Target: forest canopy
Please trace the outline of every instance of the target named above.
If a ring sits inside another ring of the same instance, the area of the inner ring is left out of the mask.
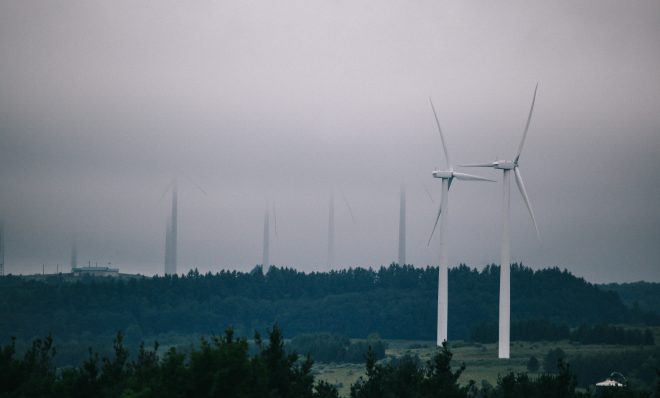
[[[0,338],[5,340],[12,336],[28,341],[51,333],[56,339],[89,341],[95,339],[109,340],[119,330],[125,331],[129,340],[137,342],[164,333],[193,334],[218,334],[229,324],[240,334],[248,334],[255,330],[264,330],[277,321],[291,338],[304,333],[327,332],[355,338],[365,338],[373,332],[387,339],[434,339],[437,308],[437,268],[392,265],[378,270],[358,268],[308,274],[289,268],[270,267],[267,272],[222,271],[215,274],[190,271],[187,275],[122,279],[102,278],[86,278],[70,281],[63,276],[39,279],[17,276],[0,277]],[[631,321],[635,314],[622,301],[616,292],[607,291],[557,268],[535,270],[514,264],[511,273],[511,308],[512,322],[539,319],[574,328],[582,324],[621,323]],[[487,266],[482,271],[462,265],[449,271],[449,339],[469,339],[473,330],[482,323],[497,322],[499,266]]]

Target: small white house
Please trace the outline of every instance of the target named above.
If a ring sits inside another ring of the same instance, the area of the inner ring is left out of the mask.
[[[596,384],[597,387],[621,387],[625,386],[621,383],[615,380],[609,378],[605,380],[597,383]]]

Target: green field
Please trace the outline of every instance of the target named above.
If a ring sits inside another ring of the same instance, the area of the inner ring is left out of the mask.
[[[641,348],[619,345],[587,345],[573,344],[568,341],[552,342],[511,342],[511,358],[507,360],[501,360],[497,358],[497,344],[489,344],[469,343],[460,341],[450,343],[450,348],[453,354],[453,366],[456,370],[463,362],[467,367],[459,380],[466,385],[471,379],[479,383],[484,379],[494,386],[497,382],[498,377],[511,371],[516,372],[527,372],[526,363],[533,354],[541,363],[549,350],[558,347],[564,350],[570,362],[571,356],[582,354],[617,352],[634,350]],[[350,386],[366,373],[364,364],[333,364],[316,363],[314,367],[315,375],[317,379],[326,381],[336,386],[342,396],[348,396],[350,392]],[[386,352],[387,357],[384,361],[406,355],[413,356],[417,355],[423,363],[429,360],[435,351],[435,343],[430,341],[387,340],[389,347]],[[660,328],[654,328],[656,347],[660,341]],[[610,375],[604,374],[603,379]]]

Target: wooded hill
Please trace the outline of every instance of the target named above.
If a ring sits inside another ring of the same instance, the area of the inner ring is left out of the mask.
[[[51,333],[58,340],[85,340],[101,338],[105,341],[119,330],[126,331],[127,339],[139,340],[164,333],[190,334],[195,333],[209,334],[220,333],[230,324],[241,335],[250,335],[256,330],[265,330],[276,321],[289,337],[311,332],[330,332],[361,339],[375,332],[384,338],[433,340],[435,336],[437,300],[437,268],[393,265],[376,270],[359,268],[307,274],[288,268],[271,267],[266,273],[225,271],[215,274],[203,274],[193,271],[184,276],[149,277],[120,280],[108,278],[88,278],[70,283],[59,277],[36,280],[18,276],[0,277],[0,338],[6,341],[11,335],[27,341]],[[572,327],[584,324],[638,322],[640,317],[627,307],[616,292],[601,288],[558,268],[535,271],[527,267],[513,265],[511,275],[511,313],[513,321],[540,319]],[[499,266],[487,266],[481,271],[463,265],[449,270],[449,339],[469,339],[472,331],[478,324],[497,321],[498,312]],[[649,313],[646,321],[658,321],[658,315]]]
[[[624,303],[632,308],[647,312],[648,311],[654,312],[660,315],[660,283],[644,282],[636,282],[632,283],[626,283],[620,284],[614,283],[599,285],[602,289],[614,291],[619,294]]]

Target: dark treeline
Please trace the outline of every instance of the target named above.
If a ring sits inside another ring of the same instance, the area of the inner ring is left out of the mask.
[[[81,365],[57,371],[54,365],[56,351],[51,337],[35,340],[22,359],[16,358],[13,343],[0,349],[0,396],[7,397],[144,397],[228,397],[329,398],[338,396],[336,388],[323,382],[315,383],[311,370],[313,364],[310,358],[300,359],[297,355],[286,352],[280,330],[277,326],[270,331],[268,344],[264,344],[259,336],[254,336],[260,351],[256,356],[249,356],[247,340],[234,338],[234,330],[228,329],[224,336],[201,341],[199,348],[187,354],[172,348],[160,357],[157,344],[152,351],[141,347],[135,359],[131,360],[130,356],[123,344],[123,336],[118,334],[114,343],[114,355],[100,359],[98,354],[90,351],[89,358]]]
[[[615,283],[599,285],[603,290],[610,290],[618,293],[624,302],[629,306],[643,312],[652,312],[656,314],[660,314],[660,283],[646,282],[637,282],[633,283],[627,283],[619,284]]]
[[[529,319],[531,320],[511,321],[511,339],[522,341],[556,341],[568,339],[570,335],[570,328],[564,324],[559,324],[543,319]],[[487,321],[480,323],[473,328],[470,334],[470,340],[482,343],[493,343],[498,341],[498,326],[497,321]]]
[[[89,357],[83,364],[57,370],[53,363],[56,351],[51,337],[35,340],[22,358],[17,357],[13,344],[0,347],[0,397],[99,397],[103,398],[198,397],[248,398],[252,397],[291,398],[338,398],[336,387],[322,381],[316,381],[312,372],[312,360],[286,351],[280,330],[276,325],[269,333],[268,343],[262,342],[258,334],[254,337],[259,349],[255,355],[249,355],[247,340],[235,337],[232,329],[228,329],[223,336],[201,341],[200,346],[187,354],[172,347],[161,356],[156,343],[152,350],[141,347],[134,359],[124,347],[121,332],[115,338],[112,355],[102,358],[90,350]],[[464,370],[465,364],[453,371],[451,364],[452,354],[445,343],[424,366],[410,356],[379,364],[372,349],[367,351],[366,359],[366,374],[350,387],[350,398],[446,397],[451,398],[481,397],[486,398],[565,398],[592,397],[591,393],[576,391],[577,381],[569,366],[559,359],[556,373],[545,373],[532,378],[523,373],[517,374],[510,373],[499,379],[495,388],[487,384],[478,385],[473,380],[461,385],[458,380]],[[649,392],[637,391],[627,388],[604,392],[606,396],[649,397]]]
[[[644,387],[650,390],[654,384],[659,382],[658,373],[660,370],[660,348],[645,348],[647,349],[632,350],[623,352],[611,353],[597,353],[572,356],[568,358],[574,371],[577,376],[578,386],[587,386],[603,380],[603,376],[614,370],[626,375],[627,379],[631,384]],[[660,387],[660,383],[656,385]]]
[[[543,367],[546,373],[558,373],[557,365],[558,361],[567,361],[571,363],[578,385],[585,388],[603,380],[604,375],[610,374],[613,370],[626,375],[627,383],[652,391],[654,384],[660,383],[660,347],[647,347],[618,352],[590,352],[569,356],[559,347],[549,350],[543,359]]]
[[[458,380],[465,368],[464,364],[455,372],[451,366],[452,354],[445,343],[432,359],[428,363],[426,367],[420,366],[419,361],[406,357],[394,362],[378,365],[371,351],[366,359],[366,377],[361,377],[351,388],[351,398],[380,398],[411,397],[428,398],[441,396],[451,398],[458,398],[467,397],[468,388],[459,384]]]
[[[654,345],[655,343],[653,334],[650,329],[643,330],[635,329],[628,329],[618,326],[598,324],[599,325],[582,325],[574,330],[570,334],[570,340],[586,344],[610,344],[633,345]]]
[[[654,333],[649,329],[631,329],[618,326],[602,324],[588,325],[582,325],[572,330],[564,324],[558,324],[542,319],[532,319],[534,320],[515,321],[511,322],[511,339],[522,341],[551,341],[568,340],[584,344],[607,344],[630,345],[655,345]],[[471,340],[482,343],[492,343],[498,340],[498,326],[496,322],[482,322],[473,328],[470,336]]]
[[[307,274],[288,268],[270,268],[267,273],[226,271],[215,274],[201,274],[192,271],[186,275],[120,280],[95,278],[66,283],[63,277],[51,277],[43,281],[14,276],[0,277],[0,338],[15,336],[25,341],[49,334],[65,341],[86,341],[111,338],[117,330],[130,331],[130,340],[138,341],[164,333],[191,334],[212,334],[221,331],[224,325],[232,325],[238,333],[245,335],[254,330],[263,330],[277,321],[290,336],[313,332],[330,332],[356,338],[364,338],[375,331],[385,338],[430,340],[435,338],[437,296],[437,268],[392,265],[375,270],[359,268]],[[628,322],[633,315],[615,292],[602,290],[598,287],[557,268],[534,271],[527,267],[513,266],[511,274],[511,320],[542,319],[572,327],[584,324]],[[449,339],[468,339],[473,328],[482,322],[496,321],[498,312],[499,266],[489,266],[480,271],[463,265],[449,271]]]
[[[357,363],[364,363],[366,353],[370,350],[377,360],[384,358],[387,344],[380,340],[378,336],[371,335],[366,341],[353,341],[352,343],[348,337],[330,333],[310,333],[297,336],[292,339],[286,347],[292,351],[306,355],[310,355],[315,361],[320,362]]]

